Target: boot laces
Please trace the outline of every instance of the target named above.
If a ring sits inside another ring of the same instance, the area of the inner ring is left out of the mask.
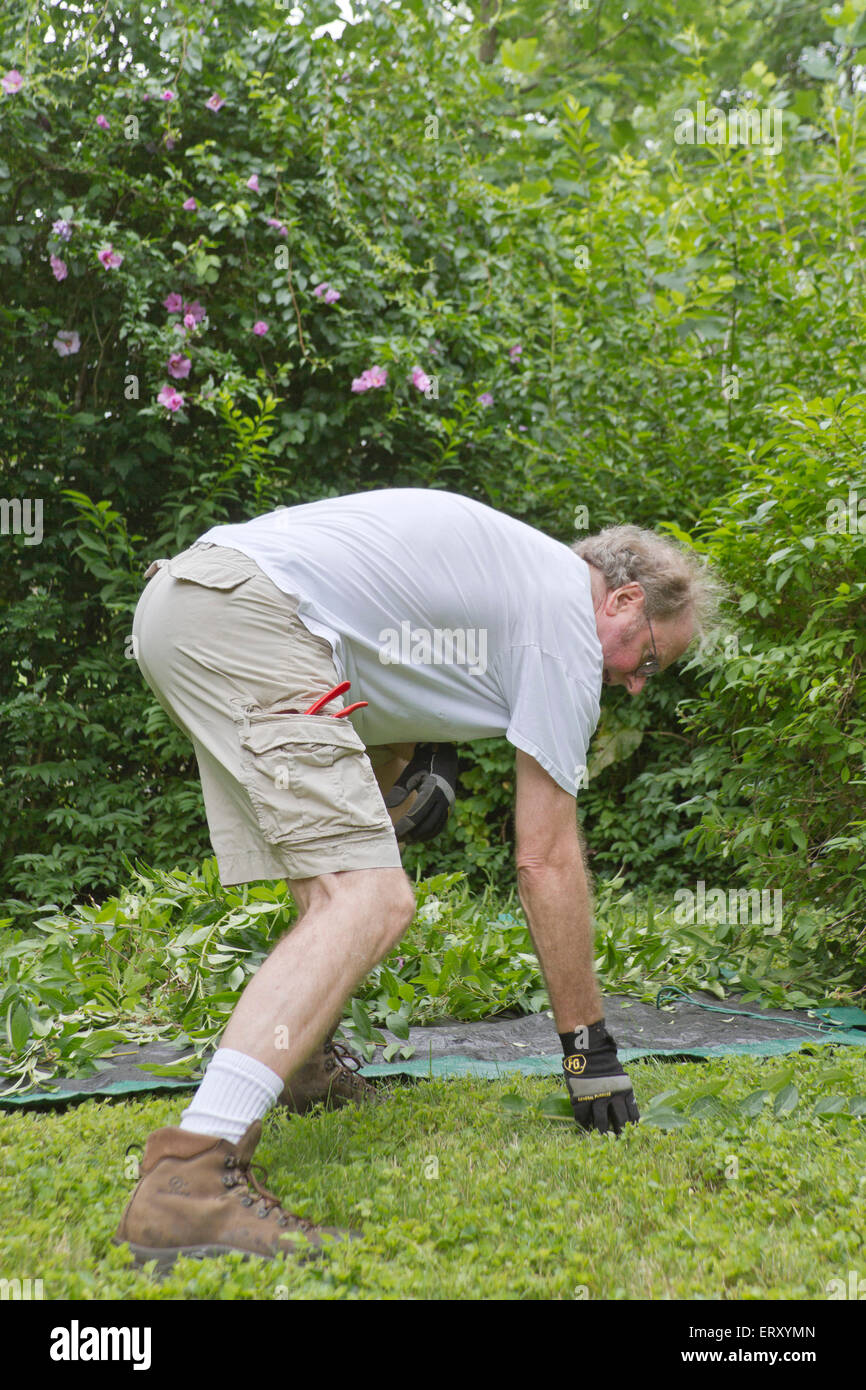
[[[353,1072],[360,1071],[362,1060],[346,1045],[332,1039],[327,1041],[324,1048],[325,1053],[333,1056],[338,1065]]]
[[[283,1210],[281,1200],[263,1185],[267,1177],[267,1171],[262,1165],[250,1163],[242,1166],[235,1158],[231,1157],[226,1160],[226,1166],[237,1170],[239,1176],[238,1185],[245,1183],[259,1195],[259,1216],[265,1218],[269,1216],[271,1211],[276,1209],[279,1213],[279,1221],[282,1226],[288,1225],[289,1214]],[[315,1231],[314,1223],[294,1215],[293,1219],[303,1231]],[[262,1183],[257,1179],[254,1170],[258,1170],[262,1178]]]

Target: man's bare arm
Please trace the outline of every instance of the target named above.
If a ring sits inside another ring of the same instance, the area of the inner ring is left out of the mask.
[[[367,751],[377,782],[384,796],[392,787],[413,757],[416,745],[408,743],[403,744],[381,745],[369,747]],[[392,813],[392,820],[396,819]]]
[[[577,827],[575,802],[531,756],[516,750],[517,785],[515,815],[516,858],[519,894],[549,993],[557,1031],[563,1034],[602,1019],[604,1010],[593,965],[593,929],[591,896]]]

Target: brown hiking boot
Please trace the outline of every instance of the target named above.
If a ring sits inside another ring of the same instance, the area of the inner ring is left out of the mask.
[[[138,1265],[156,1259],[160,1271],[168,1268],[178,1256],[207,1257],[234,1251],[269,1258],[286,1252],[308,1258],[321,1254],[330,1242],[360,1237],[360,1233],[318,1226],[283,1209],[278,1198],[261,1186],[252,1173],[251,1159],[261,1136],[261,1121],[255,1121],[236,1145],[219,1138],[171,1127],[162,1128],[149,1135],[142,1162],[142,1175],[124,1212],[113,1240],[114,1245],[128,1243]]]
[[[333,1034],[326,1038],[321,1047],[289,1078],[277,1103],[286,1110],[293,1113],[304,1114],[320,1101],[328,1108],[337,1108],[349,1104],[361,1104],[379,1099],[376,1088],[356,1074],[362,1064],[361,1059],[345,1044],[334,1041]]]

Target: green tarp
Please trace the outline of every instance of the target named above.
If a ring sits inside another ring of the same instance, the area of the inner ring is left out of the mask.
[[[818,1010],[769,1010],[731,998],[721,1003],[712,996],[689,996],[670,988],[660,992],[655,1005],[609,995],[604,1001],[606,1024],[616,1039],[622,1063],[644,1058],[699,1060],[732,1055],[774,1056],[831,1045],[866,1048],[866,1013],[858,1009],[830,1007]],[[385,1063],[380,1046],[373,1061],[362,1068],[364,1077],[406,1076],[415,1078],[469,1076],[496,1079],[515,1073],[561,1077],[561,1050],[550,1013],[508,1018],[502,1017],[469,1023],[447,1020],[427,1027],[411,1028],[408,1043],[416,1050],[408,1060],[397,1055]],[[58,1090],[41,1089],[0,1097],[0,1107],[59,1106],[91,1098],[138,1097],[151,1093],[193,1090],[199,1078],[172,1079],[147,1073],[147,1065],[167,1065],[186,1055],[182,1047],[165,1044],[118,1047],[98,1072],[86,1079],[56,1077],[50,1084]],[[383,1029],[384,1036],[393,1044],[401,1043]]]

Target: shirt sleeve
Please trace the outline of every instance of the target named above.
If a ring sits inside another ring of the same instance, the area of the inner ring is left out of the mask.
[[[597,725],[600,712],[599,700],[590,687],[566,667],[560,659],[534,645],[510,647],[502,673],[503,685],[510,714],[506,737],[513,745],[533,757],[565,791],[575,796],[586,766],[589,743]]]

